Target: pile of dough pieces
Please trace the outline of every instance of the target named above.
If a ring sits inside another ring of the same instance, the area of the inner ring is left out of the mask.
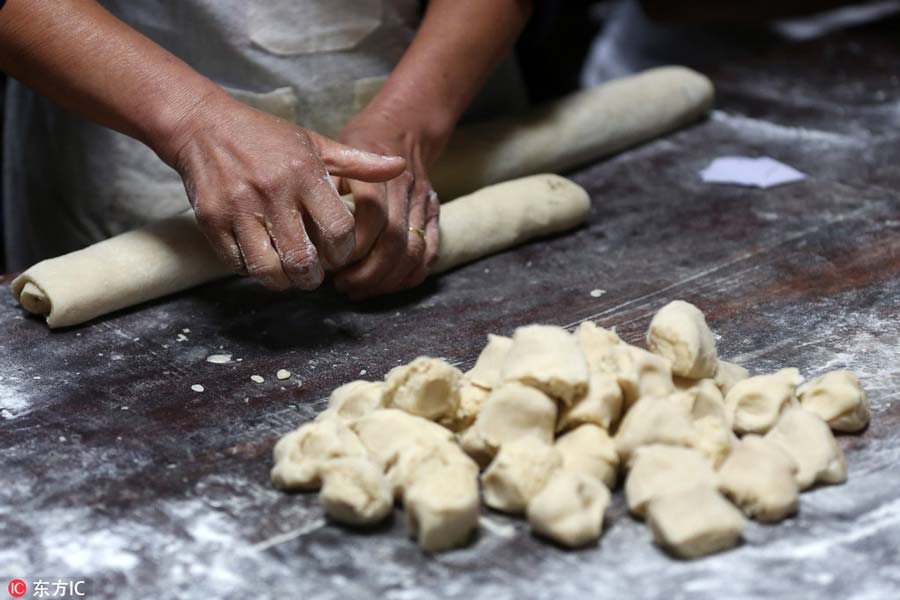
[[[320,501],[330,519],[357,526],[375,525],[387,517],[396,501],[403,505],[407,529],[425,551],[436,552],[465,544],[479,524],[480,494],[492,510],[525,515],[534,532],[569,548],[593,543],[600,537],[611,492],[622,478],[630,512],[647,523],[657,544],[676,556],[690,559],[739,544],[747,517],[766,522],[776,522],[797,511],[798,493],[815,485],[842,483],[847,479],[846,465],[831,430],[855,432],[868,426],[869,404],[856,376],[847,371],[833,371],[806,383],[796,368],[751,377],[743,367],[717,359],[715,340],[701,311],[685,301],[673,301],[655,315],[647,332],[647,350],[624,343],[616,333],[585,321],[572,333],[555,326],[531,325],[518,328],[511,338],[492,335],[473,368],[464,373],[441,359],[422,357],[390,371],[383,382],[354,381],[333,390],[328,407],[317,419],[284,436],[275,446],[272,482],[284,490],[320,490]]]

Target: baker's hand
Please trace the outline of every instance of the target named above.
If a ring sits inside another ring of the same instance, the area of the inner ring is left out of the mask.
[[[349,265],[338,272],[335,278],[336,288],[356,300],[398,291],[419,285],[427,276],[438,255],[439,244],[438,221],[440,206],[425,169],[435,151],[435,146],[400,116],[377,110],[367,110],[354,117],[337,137],[343,143],[375,153],[401,156],[406,159],[406,171],[386,183],[374,183],[342,178],[339,184],[342,192],[352,192],[355,201],[356,247],[350,258]]]
[[[355,250],[354,218],[341,201],[332,177],[369,182],[373,185],[396,178],[404,172],[407,163],[399,156],[383,156],[353,149],[281,119],[253,109],[226,97],[213,100],[197,111],[189,124],[182,128],[169,161],[181,175],[201,229],[222,260],[235,272],[255,277],[272,289],[298,288],[314,289],[323,281],[325,265],[336,269],[348,263]]]

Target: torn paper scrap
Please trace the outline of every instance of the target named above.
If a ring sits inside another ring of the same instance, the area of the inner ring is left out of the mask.
[[[718,157],[711,162],[709,166],[700,172],[702,180],[707,183],[730,184],[766,188],[801,181],[808,176],[790,166],[769,157],[759,157],[755,158],[735,156]]]

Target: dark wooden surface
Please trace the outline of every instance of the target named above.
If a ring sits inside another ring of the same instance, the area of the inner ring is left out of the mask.
[[[214,284],[76,329],[54,332],[19,311],[7,289],[0,290],[0,572],[0,577],[87,577],[97,597],[126,598],[553,598],[564,597],[723,598],[896,598],[900,593],[900,245],[900,25],[897,20],[790,47],[711,71],[719,91],[718,109],[705,123],[575,173],[595,201],[589,226],[571,235],[525,246],[445,275],[414,293],[361,306],[350,304],[331,292],[271,294],[244,280]],[[579,552],[561,550],[532,538],[523,522],[485,511],[479,536],[470,547],[430,559],[405,537],[401,515],[375,532],[350,531],[324,522],[315,495],[284,495],[269,486],[270,449],[279,435],[316,414],[331,388],[361,375],[379,379],[390,367],[422,354],[442,356],[464,368],[472,364],[488,332],[508,333],[519,324],[543,322],[570,326],[591,318],[637,342],[656,308],[677,297],[699,304],[719,336],[720,353],[760,373],[795,365],[808,376],[843,367],[858,371],[873,400],[873,422],[866,434],[840,438],[851,470],[849,483],[804,494],[799,515],[778,526],[751,525],[739,550],[692,562],[673,561],[652,546],[648,530],[628,516],[617,492],[600,545]],[[730,154],[773,156],[811,175],[806,182],[765,191],[702,184],[696,174],[715,157]],[[213,353],[229,353],[244,360],[223,366],[204,362]],[[287,382],[274,380],[279,367],[295,373]],[[252,373],[266,377],[263,385],[250,382]]]

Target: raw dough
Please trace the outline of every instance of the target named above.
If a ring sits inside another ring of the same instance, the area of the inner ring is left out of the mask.
[[[706,416],[694,421],[691,445],[707,459],[714,468],[719,468],[730,453],[737,438],[724,420],[714,416]]]
[[[734,431],[739,434],[751,433],[764,434],[774,425],[783,411],[789,406],[798,404],[795,394],[796,387],[803,382],[803,378],[796,368],[785,368],[771,375],[756,376],[739,382],[733,386],[726,396],[726,405]]]
[[[393,504],[393,497],[387,481],[378,465],[364,457],[350,457],[326,461],[321,468],[322,486],[319,497],[326,514],[331,518],[342,523],[358,526],[374,525],[382,521],[391,511]]]
[[[532,386],[559,400],[565,404],[571,404],[578,397],[586,393],[588,386],[588,370],[587,363],[574,337],[565,330],[559,327],[544,325],[531,325],[517,328],[513,336],[513,342],[503,363],[502,374],[504,381],[514,381]]]
[[[724,397],[719,388],[712,379],[688,380],[681,378],[675,378],[676,387],[679,391],[671,395],[672,400],[683,404],[694,420],[712,416],[722,420],[730,425]]]
[[[462,372],[445,361],[437,358],[427,357],[418,357],[410,363],[391,369],[385,378],[384,405],[390,408],[397,408],[412,414],[443,423],[450,423],[455,416],[460,404],[459,391]]]
[[[574,333],[578,344],[586,358],[590,370],[595,373],[616,373],[616,364],[610,349],[614,346],[625,344],[614,331],[605,329],[592,322],[583,322],[576,329]]]
[[[766,522],[777,522],[796,512],[799,488],[795,479],[798,467],[794,459],[773,442],[754,434],[748,434],[734,448],[719,470],[719,489],[749,517]]]
[[[857,432],[865,429],[870,419],[869,401],[855,374],[849,371],[833,371],[810,381],[798,388],[797,393],[803,408],[818,415],[834,430],[846,432]]]
[[[593,424],[584,424],[558,438],[555,445],[562,457],[564,469],[571,471],[580,472],[594,477],[611,490],[615,488],[619,463],[619,459],[614,442],[605,430]]]
[[[560,452],[553,446],[534,436],[527,436],[503,445],[493,461],[481,477],[485,502],[489,507],[508,513],[523,513],[529,501],[538,494],[555,471],[562,467],[562,457]]]
[[[274,465],[271,471],[272,482],[278,488],[288,490],[315,490],[321,486],[321,469],[324,463],[332,459],[347,457],[366,457],[366,449],[357,436],[342,422],[336,419],[325,419],[304,424],[296,430],[284,435],[276,444],[273,451]]]
[[[332,417],[336,417],[345,421],[351,421],[362,417],[384,406],[384,394],[385,384],[381,382],[373,382],[357,380],[343,385],[335,389],[331,394],[329,398],[328,408],[319,415],[318,419]]]
[[[480,354],[473,368],[465,373],[465,378],[472,383],[489,391],[502,383],[501,369],[506,356],[512,344],[512,339],[508,337],[488,334],[488,342]]]
[[[479,497],[477,469],[467,468],[457,461],[451,461],[448,465],[422,469],[404,495],[404,505],[407,529],[410,535],[416,537],[419,545],[425,552],[440,552],[466,543],[471,537],[473,531],[477,528],[479,512]]]
[[[497,452],[502,445],[528,435],[536,437],[547,444],[552,444],[557,414],[557,404],[542,392],[526,385],[510,382],[492,391],[474,423],[462,436],[461,443],[464,450],[482,466],[486,465]]]
[[[477,478],[479,471],[478,465],[462,451],[458,445],[452,442],[435,443],[431,441],[420,439],[405,447],[386,465],[386,475],[391,487],[392,492],[397,499],[402,501],[407,490],[427,473],[434,470],[459,469],[470,474],[472,478]]]
[[[626,414],[615,436],[616,447],[621,460],[628,468],[633,454],[639,447],[654,444],[660,444],[682,446],[692,446],[694,433],[693,424],[684,405],[676,402],[667,397],[648,396],[637,402]]]
[[[637,449],[634,454],[631,468],[625,483],[625,490],[629,511],[638,516],[643,516],[650,501],[656,498],[688,490],[695,487],[717,488],[716,474],[704,456],[694,449],[667,445],[649,445]]]
[[[796,477],[799,488],[805,490],[817,482],[832,484],[844,483],[847,478],[847,469],[842,452],[838,446],[828,425],[817,415],[801,408],[790,408],[783,413],[774,427],[764,437],[775,443],[795,460],[798,466]]]
[[[472,426],[477,417],[490,395],[489,391],[477,385],[467,382],[464,379],[460,391],[460,400],[459,407],[453,421],[449,426],[454,431],[459,432],[463,431]]]
[[[617,425],[622,411],[623,397],[617,378],[613,374],[593,372],[590,376],[588,390],[586,394],[578,399],[572,404],[561,408],[556,428],[558,432],[566,431],[586,423],[592,423],[610,431]]]
[[[715,377],[717,366],[717,357],[715,341],[703,314],[696,306],[684,301],[676,300],[661,308],[652,319],[647,334],[647,344],[650,351],[664,357],[670,361],[672,373],[679,376],[696,379]]]
[[[724,550],[736,546],[746,525],[746,518],[716,490],[705,486],[699,486],[676,493],[657,497],[648,505],[646,518],[656,543],[679,558],[695,558]]]
[[[624,344],[619,346],[615,346],[610,350],[616,365],[616,371],[619,383],[623,393],[626,411],[640,399],[649,396],[667,396],[675,391],[670,365],[668,360],[640,348]]]
[[[453,434],[447,429],[422,417],[415,416],[398,409],[379,409],[351,423],[350,427],[358,435],[359,439],[372,456],[383,465],[389,464],[406,448],[418,443],[427,444],[439,444],[453,440]]]
[[[714,380],[716,384],[719,388],[723,395],[727,395],[728,393],[735,384],[748,378],[749,374],[748,370],[741,366],[730,362],[724,361],[720,359],[718,365]]]
[[[564,470],[554,474],[540,492],[528,503],[526,513],[529,524],[535,532],[567,547],[579,547],[596,541],[601,535],[605,512],[610,500],[610,492],[593,477],[579,472]]]

